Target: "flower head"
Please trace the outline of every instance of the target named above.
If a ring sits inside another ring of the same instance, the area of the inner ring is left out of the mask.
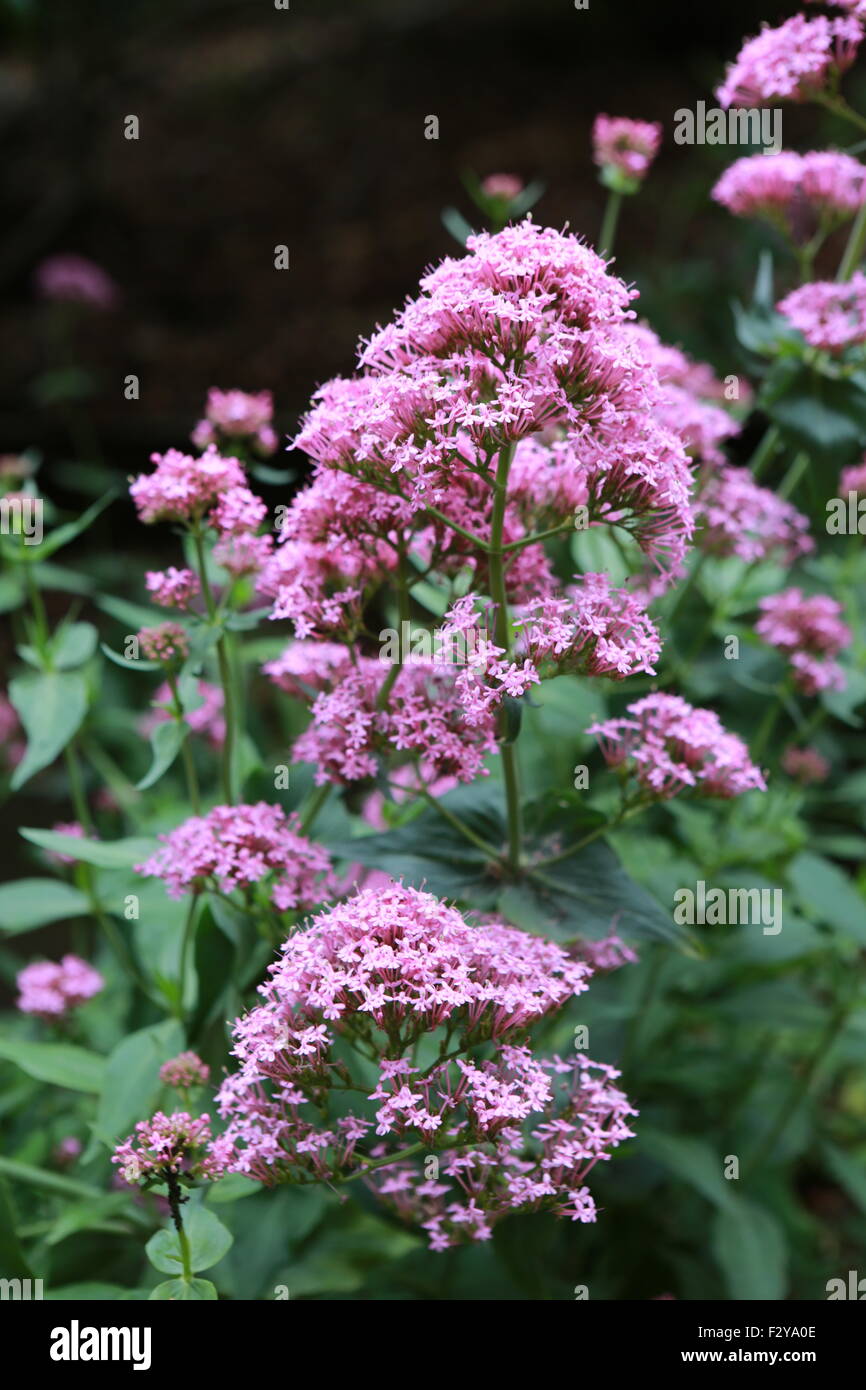
[[[852,639],[851,631],[841,618],[842,605],[828,595],[806,595],[796,586],[765,598],[759,604],[761,615],[755,626],[757,635],[789,658],[795,684],[807,694],[814,695],[825,689],[843,689],[845,684],[844,672],[834,659]]]
[[[62,253],[48,258],[41,262],[35,273],[36,286],[39,293],[44,299],[81,304],[101,310],[114,309],[119,299],[119,292],[116,284],[104,270],[88,258],[72,253]]]
[[[323,900],[333,889],[328,853],[298,833],[299,819],[294,813],[288,815],[278,806],[260,802],[253,805],[217,806],[205,816],[192,817],[173,831],[160,837],[164,846],[135,870],[143,875],[163,878],[170,896],[177,899],[211,884],[224,893],[266,880],[271,900],[280,911],[305,909]]]
[[[854,62],[863,32],[855,18],[848,16],[831,19],[822,15],[811,19],[797,13],[776,28],[764,26],[758,36],[747,41],[733,64],[729,66],[724,82],[716,94],[722,107],[767,105],[777,100],[805,101],[824,90],[832,78],[845,71]]]
[[[660,146],[662,133],[662,124],[600,114],[596,117],[593,128],[593,158],[596,165],[603,169],[610,169],[626,176],[637,184],[645,178]]]
[[[811,282],[798,287],[779,302],[777,308],[803,336],[810,345],[836,354],[848,347],[866,342],[866,275],[857,270],[848,282]]]
[[[67,954],[58,962],[35,962],[23,969],[17,976],[19,995],[17,1006],[21,1012],[34,1014],[49,1021],[63,1018],[73,1009],[81,1005],[103,989],[105,983],[102,975],[85,961],[75,955]]]
[[[210,1075],[210,1069],[194,1051],[184,1051],[162,1065],[159,1073],[160,1079],[164,1084],[179,1090],[189,1090],[194,1087],[206,1085]]]
[[[115,1148],[111,1162],[117,1165],[124,1181],[129,1184],[165,1181],[168,1175],[181,1176],[189,1180],[199,1178],[214,1179],[222,1175],[223,1166],[211,1144],[212,1137],[208,1114],[195,1118],[183,1110],[168,1115],[158,1111],[150,1120],[137,1123],[133,1134]]]
[[[694,707],[678,696],[655,692],[629,705],[625,716],[592,725],[586,732],[596,735],[608,764],[624,767],[635,778],[642,794],[653,799],[669,799],[684,791],[693,791],[697,794],[730,798],[753,789],[767,790],[763,774],[750,760],[746,746],[740,738],[726,731],[714,711]]]

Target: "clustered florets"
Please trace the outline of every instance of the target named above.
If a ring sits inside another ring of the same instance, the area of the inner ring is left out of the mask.
[[[628,705],[626,715],[592,725],[588,731],[597,737],[606,760],[612,766],[621,767],[635,778],[641,795],[654,799],[669,799],[685,790],[726,799],[754,789],[767,790],[763,774],[750,760],[746,746],[739,737],[726,731],[713,711],[694,707],[679,696],[654,693]]]
[[[585,1059],[536,1061],[523,1040],[530,1025],[586,989],[591,967],[567,955],[558,945],[498,923],[467,924],[457,912],[426,893],[395,884],[366,892],[316,918],[304,932],[289,939],[262,992],[264,1003],[236,1022],[234,1052],[241,1069],[223,1083],[217,1101],[228,1126],[214,1146],[220,1163],[267,1183],[368,1176],[375,1189],[425,1226],[436,1249],[461,1237],[485,1239],[492,1221],[510,1210],[546,1205],[575,1219],[593,1220],[594,1211],[582,1181],[594,1163],[631,1134],[625,1120],[635,1112],[611,1083],[616,1074]],[[368,1115],[343,1114],[329,1122],[306,1117],[305,1106],[324,1107],[332,1090],[356,1089],[338,1037],[377,1058],[379,1081],[368,1093]],[[443,1155],[441,1176],[432,1187],[398,1153],[411,1139]],[[440,1043],[426,1066],[412,1060],[415,1047],[425,1037]]]
[[[170,897],[179,898],[210,886],[226,894],[266,880],[271,900],[279,910],[304,910],[324,900],[334,889],[327,852],[298,833],[300,821],[295,814],[288,815],[278,806],[260,802],[252,806],[217,806],[205,816],[192,817],[173,831],[160,837],[164,846],[136,869],[139,873],[164,879]]]

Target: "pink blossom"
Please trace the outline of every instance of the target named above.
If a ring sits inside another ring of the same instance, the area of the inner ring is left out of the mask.
[[[811,346],[835,353],[866,341],[866,276],[857,270],[848,282],[811,282],[798,287],[779,302],[777,308],[801,333]]]
[[[726,467],[709,475],[697,505],[700,527],[697,544],[709,553],[722,556],[736,555],[748,563],[775,557],[788,565],[814,549],[814,543],[808,534],[809,520],[771,490],[758,485],[747,468]]]
[[[145,659],[169,665],[178,665],[189,655],[189,637],[185,629],[175,622],[165,622],[153,627],[141,629],[137,635],[141,652]]]
[[[485,196],[492,199],[500,199],[510,202],[517,198],[522,192],[524,188],[523,180],[516,175],[499,173],[487,176],[482,182],[481,189]]]
[[[213,748],[221,748],[225,739],[224,694],[222,687],[199,678],[196,688],[202,704],[184,711],[184,721],[192,732],[204,736]],[[154,695],[152,709],[141,721],[139,727],[143,736],[149,738],[155,727],[176,717],[173,693],[169,684],[165,682],[159,686]]]
[[[136,866],[136,873],[164,879],[170,897],[181,898],[188,892],[196,893],[213,884],[224,894],[266,880],[271,900],[280,911],[306,909],[327,897],[333,888],[329,857],[324,849],[299,834],[299,819],[295,813],[288,815],[278,806],[260,802],[254,805],[218,806],[204,816],[190,818],[174,830],[159,837],[163,847],[144,863]]]
[[[154,602],[163,607],[175,607],[186,610],[192,601],[200,592],[200,583],[197,575],[191,569],[179,569],[171,565],[166,571],[147,571],[145,578],[147,591],[152,595]]]
[[[536,668],[547,667],[551,674],[568,672],[619,679],[638,672],[654,674],[661,647],[659,635],[646,610],[645,600],[638,595],[611,588],[607,574],[586,573],[560,597],[550,593],[523,606],[518,610],[515,622],[521,633],[516,649],[518,657],[529,659]]]
[[[842,497],[847,498],[850,491],[866,498],[866,458],[858,464],[842,469],[839,480],[839,489]]]
[[[221,456],[211,445],[197,458],[172,448],[163,454],[154,453],[151,458],[156,467],[152,473],[139,475],[129,487],[142,522],[167,521],[189,522],[197,520],[216,505],[223,493],[231,489],[245,487],[245,474],[241,463],[235,458]]]
[[[103,989],[105,982],[101,974],[85,961],[75,955],[67,954],[58,962],[46,961],[34,962],[23,969],[17,976],[17,985],[20,992],[16,1005],[21,1012],[34,1014],[48,1021],[62,1019],[73,1009],[83,1004]]]
[[[652,799],[669,799],[684,791],[693,791],[699,794],[729,798],[753,789],[767,790],[763,774],[749,759],[747,747],[739,737],[726,731],[714,711],[693,707],[680,697],[655,692],[627,706],[626,716],[594,724],[586,732],[596,735],[608,764],[624,767],[636,780],[642,794]]]
[[[49,257],[40,263],[35,272],[36,287],[39,293],[45,299],[83,304],[101,310],[113,309],[119,301],[119,292],[116,284],[106,272],[91,260],[73,253],[63,253]]]
[[[842,606],[838,601],[826,595],[805,596],[799,588],[791,588],[761,600],[759,606],[761,615],[755,626],[756,634],[789,658],[794,682],[805,694],[814,695],[825,689],[843,689],[845,684],[844,672],[835,660],[839,652],[852,641],[851,631],[841,618]]]
[[[168,1175],[183,1175],[188,1178],[215,1179],[222,1175],[223,1169],[216,1147],[211,1145],[212,1134],[208,1114],[194,1118],[184,1110],[167,1115],[158,1111],[150,1120],[137,1123],[134,1133],[114,1149],[111,1162],[119,1166],[120,1175],[127,1184],[165,1181]]]
[[[166,1085],[179,1090],[189,1090],[195,1087],[207,1085],[211,1070],[194,1051],[184,1051],[162,1065],[159,1072],[160,1080]]]
[[[249,441],[258,453],[267,456],[277,449],[277,439],[272,426],[273,407],[272,394],[268,391],[251,394],[235,389],[223,391],[218,388],[211,388],[208,395],[204,418],[196,425],[192,435],[193,443],[201,448],[241,441]]]
[[[785,750],[781,762],[782,769],[790,776],[805,785],[826,781],[830,773],[830,765],[826,758],[814,747],[792,747]]]
[[[643,180],[658,151],[661,142],[662,124],[600,114],[595,119],[592,135],[593,141],[593,158],[596,166],[612,168],[634,180]]]
[[[856,19],[849,16],[831,19],[824,16],[809,18],[796,14],[775,29],[765,25],[758,36],[747,41],[733,64],[729,66],[724,82],[716,94],[722,107],[766,105],[778,100],[805,101],[825,89],[831,81],[854,62],[863,32]]]
[[[815,151],[802,155],[788,150],[775,153],[752,155],[739,159],[724,172],[712,192],[712,197],[736,215],[763,218],[780,226],[798,242],[806,241],[819,226],[826,230],[847,217],[853,216],[866,198],[866,166],[848,155],[834,151]]]

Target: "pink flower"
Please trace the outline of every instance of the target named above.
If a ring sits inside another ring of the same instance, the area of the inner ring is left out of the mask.
[[[150,1120],[137,1123],[133,1134],[115,1148],[111,1162],[118,1165],[121,1178],[129,1184],[165,1181],[168,1175],[183,1175],[187,1178],[217,1179],[225,1169],[218,1156],[218,1149],[211,1145],[212,1134],[207,1113],[195,1118],[184,1111],[175,1111],[170,1116],[158,1111]]]
[[[35,272],[36,285],[39,293],[45,299],[83,304],[101,310],[113,309],[119,301],[119,292],[115,283],[108,274],[91,260],[73,253],[64,253],[49,257],[40,263]]]
[[[712,192],[712,197],[736,215],[763,218],[779,226],[799,243],[805,242],[819,228],[825,231],[856,212],[866,197],[866,166],[848,155],[834,151],[816,151],[801,155],[788,150],[775,153],[752,155],[739,159],[724,172]]]
[[[579,577],[563,596],[546,595],[521,607],[515,619],[521,633],[516,649],[518,657],[530,659],[534,667],[550,666],[551,673],[569,672],[620,679],[638,672],[654,674],[661,647],[659,634],[647,614],[645,602],[640,596],[612,588],[605,573],[588,573]]]
[[[825,89],[831,80],[846,70],[854,61],[863,32],[856,19],[849,17],[831,19],[824,16],[808,19],[798,13],[776,28],[764,26],[758,36],[747,41],[733,64],[729,66],[725,81],[716,94],[722,107],[767,105],[777,100],[805,101]]]
[[[327,897],[333,888],[329,857],[324,849],[298,834],[299,818],[293,813],[289,816],[278,806],[260,802],[254,805],[217,806],[204,817],[192,817],[168,834],[159,836],[164,845],[148,861],[135,867],[138,873],[163,879],[172,898],[182,898],[187,892],[199,893],[206,885],[215,885],[223,894],[267,880],[270,899],[280,911],[307,909]]]
[[[669,799],[684,791],[693,791],[699,794],[729,798],[753,789],[767,790],[761,770],[750,761],[746,746],[740,738],[726,731],[714,711],[694,707],[678,696],[655,692],[627,706],[626,716],[591,725],[587,732],[596,735],[608,764],[622,766],[636,779],[642,794],[651,799]]]
[[[352,654],[347,646],[335,642],[303,640],[297,640],[290,643],[279,657],[267,662],[262,669],[275,685],[287,693],[303,700],[310,700],[316,693],[329,688],[352,667]]]
[[[52,825],[51,829],[53,833],[81,839],[87,838],[87,833],[81,823],[76,821],[68,823],[59,822]],[[77,862],[74,857],[59,851],[54,851],[45,849],[44,853],[46,861],[62,867],[73,865]]]
[[[168,665],[178,665],[189,655],[189,638],[187,632],[178,623],[164,622],[154,627],[141,629],[137,635],[141,653],[147,660],[159,662]]]
[[[593,128],[593,159],[596,165],[602,168],[612,168],[636,181],[643,180],[658,151],[661,142],[662,124],[600,114],[596,117]]]
[[[790,747],[784,753],[781,762],[782,769],[790,776],[805,785],[826,781],[830,773],[830,764],[815,747]]]
[[[171,565],[166,571],[148,571],[145,577],[147,590],[159,606],[187,609],[191,601],[200,593],[200,583],[197,575],[191,569],[179,569]]]
[[[31,963],[17,975],[17,985],[20,992],[16,1005],[21,1012],[30,1013],[49,1021],[62,1019],[73,1009],[80,1006],[102,990],[105,982],[101,974],[79,957],[68,953],[58,962],[45,961]]]
[[[215,505],[228,489],[245,487],[245,474],[241,463],[235,458],[221,456],[212,446],[197,459],[172,448],[162,455],[155,453],[151,457],[156,466],[154,473],[138,475],[129,488],[142,522],[167,521],[189,522],[200,518]]]
[[[777,308],[801,333],[810,345],[836,354],[849,346],[862,344],[866,339],[866,276],[857,270],[848,282],[813,282],[800,286],[779,302]]]
[[[224,694],[221,687],[199,678],[197,685],[197,690],[202,702],[198,707],[187,709],[184,713],[184,720],[192,732],[204,736],[213,748],[220,749],[225,741]],[[141,721],[139,727],[143,736],[149,738],[156,726],[175,718],[173,694],[167,682],[159,686],[153,697],[153,708]]]
[[[761,615],[754,628],[758,635],[789,658],[794,682],[805,694],[814,695],[825,689],[843,689],[845,684],[844,672],[835,660],[839,652],[852,641],[851,631],[841,619],[842,605],[827,595],[805,596],[799,588],[791,588],[759,601]]]
[[[486,197],[510,202],[517,198],[524,190],[524,182],[517,175],[500,173],[487,176],[481,183],[481,190]]]
[[[204,418],[198,422],[192,435],[193,443],[202,448],[209,446],[248,440],[260,455],[271,455],[277,447],[277,439],[272,427],[273,406],[272,395],[267,390],[252,395],[236,389],[224,391],[212,387],[208,394]]]
[[[701,527],[698,537],[698,545],[707,552],[722,556],[736,555],[750,564],[774,556],[789,565],[815,548],[808,533],[809,521],[789,503],[770,490],[759,486],[747,468],[726,467],[709,476],[698,502],[697,510]]]
[[[839,481],[839,489],[842,497],[847,498],[850,491],[866,498],[866,458],[860,463],[842,470]]]
[[[166,1085],[179,1090],[187,1090],[208,1084],[210,1069],[194,1051],[184,1051],[162,1065],[159,1072],[160,1080]]]

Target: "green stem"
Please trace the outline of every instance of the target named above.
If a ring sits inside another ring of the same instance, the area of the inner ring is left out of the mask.
[[[795,489],[801,477],[810,463],[809,454],[800,451],[794,458],[777,490],[778,497],[785,500]]]
[[[189,740],[189,730],[187,726],[181,745],[181,751],[188,791],[193,811],[197,817],[201,814],[201,806],[198,781]],[[173,707],[176,720],[181,724],[185,724],[185,718],[176,680],[173,675],[168,674],[168,682],[172,696]]]
[[[650,802],[641,802],[635,805],[626,808],[611,821],[597,827],[576,843],[565,850],[537,861],[532,866],[533,870],[541,869],[560,862],[572,856],[597,839],[611,832],[636,815],[648,808]]]
[[[235,756],[236,736],[236,710],[232,672],[225,635],[221,634],[217,641],[217,658],[224,699],[225,734],[222,753],[222,783],[224,796],[228,804],[233,804],[238,800],[236,782]],[[217,610],[207,574],[205,553],[201,529],[198,525],[192,530],[202,591],[209,617],[212,622],[217,618]]]
[[[471,843],[494,859],[501,862],[500,852],[486,840],[475,832],[458,817],[446,807],[424,787],[419,787],[420,794],[436,812]]]
[[[837,280],[841,282],[849,280],[861,261],[866,243],[866,201],[860,207],[851,229],[844,253],[837,274]]]
[[[510,623],[505,577],[503,534],[507,494],[508,477],[514,450],[512,443],[500,449],[494,486],[489,565],[491,596],[496,607],[494,641],[502,650],[507,661],[511,648]],[[504,707],[500,711],[498,725],[498,738],[502,763],[506,800],[508,835],[508,862],[513,871],[519,868],[522,843],[522,813],[516,748],[508,739],[508,725],[507,712]]]
[[[623,195],[610,189],[600,232],[598,249],[600,254],[608,256],[613,254],[614,242]]]
[[[304,836],[309,834],[316,818],[330,796],[333,784],[325,783],[314,792],[301,819],[301,832]]]
[[[781,442],[781,432],[777,426],[772,425],[766,431],[750,461],[749,467],[754,477],[758,479],[776,452]]]
[[[176,1014],[179,1021],[183,1021],[184,1009],[184,1000],[188,970],[188,965],[191,945],[194,934],[194,924],[198,900],[196,896],[192,896],[186,916],[183,933],[179,963],[178,996]]]
[[[820,1067],[844,1026],[853,1007],[853,998],[837,1007],[831,1017],[824,1034],[815,1052],[810,1059],[802,1075],[791,1089],[773,1122],[756,1148],[745,1167],[743,1177],[752,1174],[770,1156],[793,1116],[809,1092]]]

